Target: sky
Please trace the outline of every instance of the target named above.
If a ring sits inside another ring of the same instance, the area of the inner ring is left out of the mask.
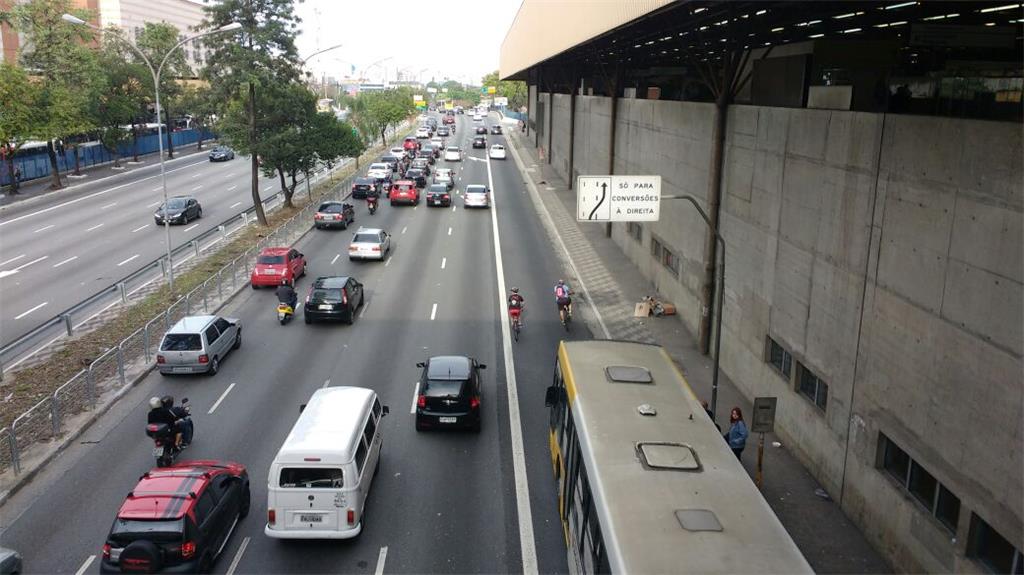
[[[386,67],[388,81],[395,81],[398,70],[422,81],[450,79],[479,86],[482,76],[497,69],[501,44],[519,8],[521,0],[439,0],[435,1],[389,0],[306,0],[295,5],[297,15],[302,19],[300,36],[295,40],[300,58],[340,43],[341,47],[311,58],[305,66],[319,77],[323,74],[340,78],[350,74],[354,65],[356,75],[362,75],[372,82],[381,82]]]

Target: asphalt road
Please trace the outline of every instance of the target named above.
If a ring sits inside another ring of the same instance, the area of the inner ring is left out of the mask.
[[[227,357],[216,377],[164,377],[152,373],[46,470],[0,509],[0,544],[23,552],[27,572],[64,573],[97,572],[99,551],[119,505],[141,474],[152,467],[151,443],[143,433],[148,397],[167,393],[190,398],[197,435],[186,457],[237,460],[248,467],[252,481],[253,511],[233,535],[214,570],[223,574],[235,563],[237,573],[499,573],[523,571],[523,549],[533,553],[540,573],[566,573],[565,550],[548,447],[544,389],[550,384],[558,340],[565,335],[558,322],[551,288],[563,272],[512,159],[487,161],[483,151],[469,149],[470,120],[460,115],[457,140],[466,147],[456,186],[492,182],[494,211],[463,209],[458,196],[454,208],[392,207],[385,202],[374,217],[357,205],[356,224],[384,228],[394,235],[393,252],[387,262],[348,262],[346,255],[351,231],[310,231],[298,245],[308,259],[309,276],[297,284],[302,296],[316,275],[352,275],[365,284],[366,302],[353,326],[294,322],[282,327],[276,322],[276,299],[270,290],[244,290],[222,313],[243,320],[243,347]],[[324,385],[356,385],[374,388],[392,412],[385,419],[381,471],[370,492],[365,530],[356,541],[282,541],[265,538],[266,482],[270,463],[311,393]],[[412,412],[419,360],[438,354],[469,354],[488,366],[484,372],[482,433],[415,432]],[[505,286],[519,286],[526,298],[525,327],[517,344],[503,338],[498,269],[503,269]],[[514,450],[521,437],[526,476],[516,482]],[[509,391],[514,382],[519,418],[510,420]],[[580,323],[569,337],[590,337]],[[501,142],[504,136],[488,136],[489,143]],[[514,372],[506,372],[506,354]]]
[[[163,197],[158,166],[151,166],[79,186],[72,191],[49,194],[45,201],[24,206],[13,204],[0,215],[0,330],[0,345],[6,344],[70,306],[105,288],[166,253],[164,228],[155,224],[153,214]],[[197,237],[232,216],[252,206],[250,187],[250,162],[244,155],[227,162],[211,163],[203,152],[166,163],[168,196],[191,195],[200,200],[204,216],[186,225],[171,226],[171,244],[176,247]],[[260,178],[261,195],[265,198],[277,192],[280,187],[276,179]]]

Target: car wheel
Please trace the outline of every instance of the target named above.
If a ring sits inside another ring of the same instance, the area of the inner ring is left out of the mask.
[[[258,286],[255,284],[251,284],[251,286],[253,290],[257,290],[259,286]]]
[[[427,429],[426,427],[422,425],[418,417],[415,422],[415,429],[417,432],[426,431]]]
[[[219,370],[219,358],[215,356],[212,360],[208,372],[208,376],[212,376],[216,375]]]
[[[196,215],[196,219],[200,219],[202,216],[202,210],[200,207],[197,211]]]
[[[232,348],[236,350],[240,348],[242,341],[242,333],[240,329],[237,333],[235,340],[233,343]]]
[[[212,560],[209,554],[205,554],[200,560],[197,571],[201,574],[206,574],[211,572],[212,568]]]
[[[304,264],[303,266],[299,277],[305,277],[306,275],[306,265]]]
[[[312,323],[312,321],[309,317],[304,315],[304,323],[308,324],[307,325]]]
[[[478,419],[471,427],[471,431],[475,433],[479,433],[481,430],[482,419]]]
[[[239,519],[244,519],[249,514],[251,502],[251,496],[248,484],[246,484],[245,489],[242,496],[242,500],[240,504],[240,509],[238,515]]]
[[[353,308],[349,310],[349,312],[348,317],[343,320],[343,322],[347,325],[351,325],[354,323],[355,315],[355,309],[357,309],[358,308]]]

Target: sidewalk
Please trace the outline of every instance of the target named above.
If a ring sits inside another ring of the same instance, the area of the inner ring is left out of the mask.
[[[73,170],[62,172],[61,177],[64,184],[63,188],[56,190],[51,189],[52,175],[22,182],[16,195],[11,194],[8,187],[0,188],[0,210],[15,204],[34,203],[51,194],[65,195],[85,184],[94,184],[102,179],[121,176],[140,169],[151,168],[159,165],[158,154],[154,152],[146,155],[140,155],[139,162],[132,162],[130,157],[121,158],[122,169],[112,169],[113,163],[111,162],[80,168],[81,176],[72,176]],[[174,149],[175,158],[165,160],[165,165],[173,166],[180,160],[206,154],[217,145],[217,140],[203,140],[203,150],[197,151],[195,142]],[[6,170],[6,164],[0,168]]]
[[[589,299],[601,312],[604,324],[591,329],[600,338],[606,331],[611,338],[658,343],[662,345],[681,369],[697,396],[711,400],[712,357],[701,355],[694,336],[687,331],[678,316],[633,318],[633,304],[646,295],[658,296],[656,289],[610,238],[605,237],[603,225],[579,225],[575,219],[575,191],[567,189],[566,182],[545,163],[538,160],[537,151],[517,129],[508,129],[506,139],[521,163],[524,178],[528,177],[548,212],[576,267],[579,277],[572,278],[574,285],[585,286]],[[785,446],[773,447],[778,438],[768,433],[765,439],[762,493],[815,571],[819,573],[890,573],[891,569],[834,502],[814,494],[821,487]],[[752,413],[752,406],[723,372],[719,373],[718,413],[720,418],[733,406],[740,406],[745,413]],[[742,456],[743,464],[753,480],[757,456],[757,437],[752,435]]]

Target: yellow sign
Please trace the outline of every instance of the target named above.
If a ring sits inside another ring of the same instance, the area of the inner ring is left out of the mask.
[[[454,102],[450,101],[446,101],[448,102],[445,102],[445,109],[448,110],[453,110],[455,106],[454,107]]]
[[[488,86],[487,91],[488,94],[495,94],[496,92],[496,87],[494,86]]]

